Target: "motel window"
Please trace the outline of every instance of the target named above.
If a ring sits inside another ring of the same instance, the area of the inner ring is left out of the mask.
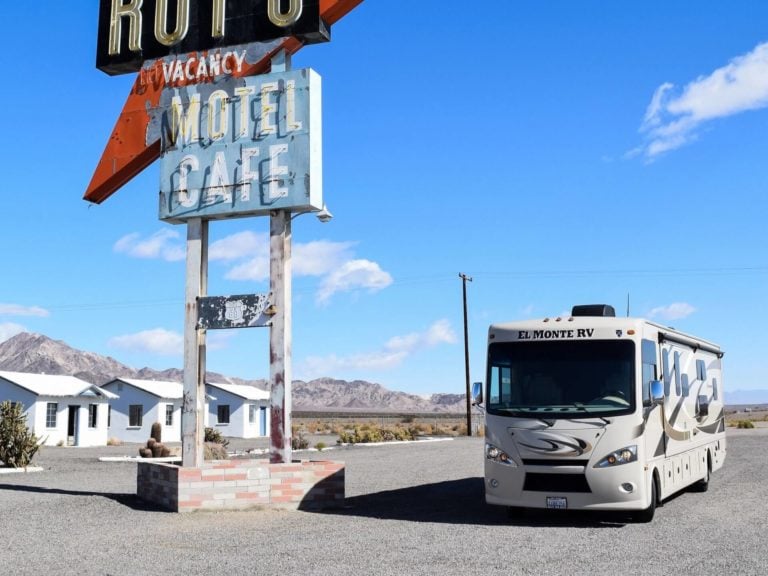
[[[56,428],[57,424],[58,403],[47,403],[46,412],[46,428]]]
[[[258,406],[254,404],[250,404],[249,407],[249,423],[252,424],[257,423]]]
[[[108,427],[111,427],[111,418],[112,406],[110,405],[108,405]]]
[[[141,427],[143,419],[143,405],[129,405],[129,427]]]
[[[230,424],[230,405],[218,405],[217,412],[218,420],[218,424]]]
[[[98,410],[98,404],[89,404],[88,421],[88,428],[97,428]]]
[[[174,407],[173,404],[166,404],[166,408],[165,421],[166,426],[172,426],[173,424]]]

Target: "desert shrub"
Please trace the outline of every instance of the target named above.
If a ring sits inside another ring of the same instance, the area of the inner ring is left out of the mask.
[[[411,415],[407,415],[402,418],[401,421],[402,424],[413,424],[415,421],[415,416]]]
[[[225,460],[229,458],[226,448],[223,444],[215,442],[205,442],[204,447],[204,460]]]
[[[737,428],[742,429],[751,429],[755,428],[754,424],[752,421],[748,420],[742,420],[737,423]]]
[[[225,439],[221,432],[214,428],[206,427],[204,433],[204,443],[214,443],[222,445],[225,449],[229,445],[229,441]]]
[[[398,426],[394,427],[380,427],[372,425],[367,425],[363,426],[356,426],[352,431],[341,431],[339,435],[339,443],[355,444],[360,443],[370,443],[413,440],[414,436],[412,430]]]
[[[110,437],[107,441],[107,445],[110,446],[121,446],[123,442],[119,439],[115,437]]]
[[[323,451],[327,446],[324,442],[321,441],[316,443],[315,448],[319,451]]]
[[[293,450],[301,450],[309,448],[309,442],[305,435],[304,435],[303,431],[299,431],[297,435],[292,436],[291,441],[291,445]]]
[[[41,446],[41,439],[30,431],[26,423],[26,417],[23,412],[23,406],[19,403],[12,403],[4,400],[0,406],[0,461],[7,466],[15,468],[28,466]]]

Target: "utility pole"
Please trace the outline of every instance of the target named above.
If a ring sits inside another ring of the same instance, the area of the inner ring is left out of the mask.
[[[467,296],[466,285],[467,281],[472,282],[472,278],[460,272],[458,276],[462,279],[463,297],[463,310],[464,332],[465,364],[466,394],[466,414],[467,436],[472,436],[471,423],[471,410],[470,387],[469,349],[468,340],[467,302]]]

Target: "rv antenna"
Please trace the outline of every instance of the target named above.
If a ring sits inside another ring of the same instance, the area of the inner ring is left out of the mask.
[[[627,298],[627,303],[626,314],[628,318],[630,315],[630,294],[628,291]]]

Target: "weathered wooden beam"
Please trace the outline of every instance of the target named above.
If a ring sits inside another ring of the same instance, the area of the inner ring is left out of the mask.
[[[208,222],[199,218],[188,220],[187,228],[186,282],[185,301],[184,350],[183,400],[182,405],[182,465],[186,467],[200,467],[203,463],[204,416],[205,412],[206,331],[197,329],[198,314],[197,305],[198,298],[207,294],[208,242]]]

